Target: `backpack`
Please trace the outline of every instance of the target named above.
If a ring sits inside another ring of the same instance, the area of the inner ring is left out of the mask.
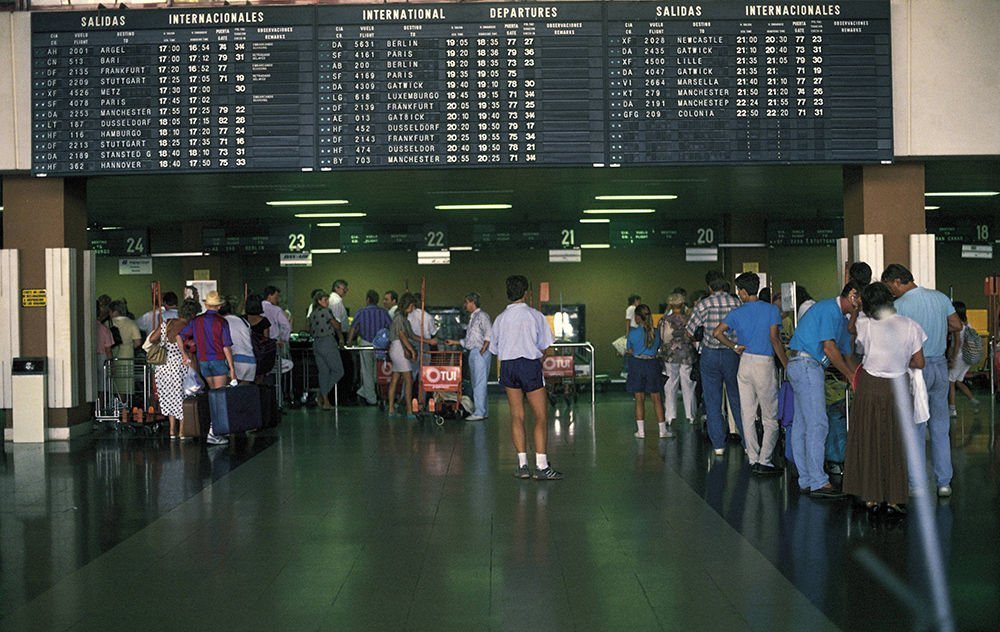
[[[375,356],[379,359],[384,359],[387,351],[390,345],[390,339],[388,329],[383,327],[377,331],[372,341],[371,341],[375,351]]]
[[[123,341],[119,328],[117,328],[109,319],[108,324],[108,329],[109,329],[113,339],[113,346],[117,347],[121,345]]]
[[[963,362],[972,367],[978,366],[983,357],[983,352],[982,339],[975,329],[966,324],[961,349],[961,355]]]
[[[251,329],[251,342],[256,363],[256,375],[260,376],[268,374],[273,370],[276,363],[277,353],[277,345],[275,340],[269,337],[264,336],[258,332]]]

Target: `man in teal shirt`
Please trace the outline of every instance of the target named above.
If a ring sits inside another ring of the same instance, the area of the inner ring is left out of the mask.
[[[895,298],[894,306],[898,314],[911,318],[922,327],[927,337],[923,347],[925,365],[922,371],[928,393],[930,416],[927,426],[930,433],[931,457],[939,496],[950,496],[952,491],[950,484],[953,474],[950,441],[950,420],[948,406],[948,367],[945,352],[949,333],[962,330],[962,324],[949,298],[941,292],[917,286],[911,272],[900,264],[890,264],[880,278],[889,288]],[[915,487],[914,473],[919,476],[926,476],[925,453],[922,443],[916,451],[921,459],[911,467],[911,487]]]
[[[825,399],[824,373],[826,367],[832,364],[848,381],[852,380],[855,368],[851,358],[851,337],[848,331],[848,316],[855,316],[861,301],[856,283],[852,281],[845,285],[839,297],[816,302],[801,319],[790,342],[790,359],[788,363],[787,374],[794,393],[794,419],[791,431],[793,457],[798,473],[798,485],[801,491],[815,498],[838,499],[845,496],[833,487],[824,469],[825,445],[828,429],[828,420]]]

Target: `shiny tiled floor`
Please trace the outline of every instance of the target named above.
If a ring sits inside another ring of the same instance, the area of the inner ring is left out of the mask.
[[[562,403],[552,423],[550,456],[568,479],[549,483],[514,480],[505,403],[495,397],[490,420],[480,423],[415,424],[386,418],[375,408],[344,408],[338,413],[290,411],[280,429],[213,450],[149,439],[96,436],[73,446],[5,446],[0,478],[0,630],[712,630],[931,629],[934,625],[918,520],[890,527],[853,512],[848,503],[826,503],[799,496],[793,478],[760,479],[749,476],[737,445],[715,459],[693,425],[680,421],[676,440],[634,440],[630,400],[622,393],[602,395],[595,417],[582,401],[572,410]],[[952,610],[958,629],[996,629],[1000,620],[1000,568],[997,442],[989,405],[978,414],[963,406],[954,426],[955,496],[934,504],[934,537],[944,556]]]

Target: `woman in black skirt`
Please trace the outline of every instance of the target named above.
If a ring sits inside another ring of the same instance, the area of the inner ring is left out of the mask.
[[[905,512],[900,506],[908,500],[908,479],[902,423],[914,424],[912,401],[895,402],[893,380],[904,380],[903,391],[909,394],[908,369],[920,369],[925,365],[921,348],[926,336],[917,322],[895,313],[892,294],[884,283],[873,283],[862,291],[863,310],[868,317],[857,321],[857,340],[864,352],[864,364],[858,371],[855,385],[856,397],[851,410],[851,422],[847,438],[843,491],[856,497],[871,511],[884,504],[890,515],[902,516]]]

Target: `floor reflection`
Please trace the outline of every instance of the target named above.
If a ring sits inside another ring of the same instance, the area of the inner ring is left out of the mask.
[[[172,442],[165,438],[121,437],[110,434],[92,435],[71,443],[25,444],[5,443],[0,465],[0,595],[0,617],[42,593],[63,577],[120,543],[276,441],[274,433],[236,440],[231,447],[207,449],[196,443]]]

